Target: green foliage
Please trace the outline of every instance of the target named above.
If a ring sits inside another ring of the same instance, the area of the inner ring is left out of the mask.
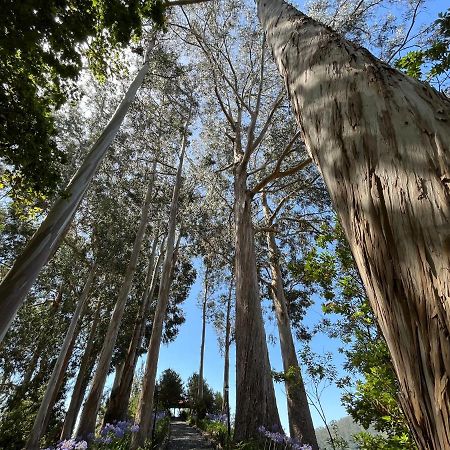
[[[229,441],[227,425],[225,423],[217,421],[213,421],[206,419],[197,421],[197,427],[209,434],[211,438],[215,443],[220,445],[224,449],[230,443]]]
[[[151,2],[111,0],[49,0],[44,2],[37,0],[4,2],[0,22],[0,27],[3,31],[0,38],[0,86],[0,157],[3,164],[0,175],[0,182],[11,189],[11,196],[34,193],[47,195],[56,189],[60,180],[60,166],[66,162],[65,153],[56,146],[53,112],[69,99],[73,98],[76,90],[75,82],[83,66],[82,55],[86,55],[92,70],[99,79],[106,79],[109,63],[116,49],[128,45],[131,39],[142,34],[142,18],[150,17],[162,26],[164,11],[161,0]]]
[[[187,386],[187,398],[190,408],[195,411],[198,419],[203,419],[207,413],[217,413],[221,412],[222,402],[222,396],[218,393],[214,393],[205,380],[203,380],[203,395],[202,399],[198,399],[198,389],[199,375],[195,373],[188,379]]]
[[[169,416],[157,421],[155,429],[155,437],[153,441],[148,448],[152,449],[160,449],[163,443],[169,434],[170,432],[170,418]]]
[[[340,339],[344,346],[339,350],[346,356],[344,367],[350,375],[339,379],[330,367],[330,361],[318,362],[306,348],[302,355],[308,365],[308,372],[313,378],[333,380],[341,387],[350,388],[350,392],[342,396],[343,403],[353,419],[367,429],[371,426],[376,430],[385,434],[375,440],[392,446],[387,448],[415,448],[398,401],[399,388],[386,344],[376,324],[375,317],[367,298],[342,227],[337,222],[334,227],[323,226],[321,235],[316,239],[317,246],[306,256],[304,264],[291,267],[293,272],[315,288],[325,300],[323,310],[326,316],[316,331],[325,332],[329,337]],[[352,376],[358,378],[353,392]],[[360,434],[359,438],[362,443],[365,439],[365,434]]]
[[[403,57],[396,61],[396,66],[406,72],[409,76],[420,79],[423,77],[424,70],[428,71],[425,78],[430,79],[435,76],[443,74],[450,69],[450,9],[445,12],[438,15],[440,16],[435,22],[436,31],[434,35],[430,40],[427,47],[422,49],[410,51]]]
[[[355,435],[354,438],[358,445],[358,449],[365,450],[393,450],[406,449],[404,450],[415,448],[414,446],[411,446],[410,436],[407,434],[386,437],[378,435],[374,435],[366,432],[362,432]]]
[[[180,375],[174,371],[170,369],[166,369],[161,375],[158,384],[158,405],[163,409],[168,409],[178,407],[180,406],[180,403],[183,399],[184,390],[182,381]]]

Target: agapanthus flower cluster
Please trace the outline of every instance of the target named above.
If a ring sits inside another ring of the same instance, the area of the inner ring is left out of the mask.
[[[155,420],[158,421],[164,419],[164,418],[168,416],[167,415],[166,411],[158,411],[157,413],[156,411]]]
[[[206,416],[207,419],[214,422],[219,422],[225,424],[227,421],[227,415],[225,414],[215,414],[207,413]]]
[[[264,426],[259,426],[258,430],[265,438],[277,445],[283,446],[290,449],[295,450],[312,450],[312,447],[308,444],[304,444],[300,443],[297,439],[291,438],[280,431],[266,429]]]
[[[88,446],[87,442],[83,440],[71,439],[67,439],[69,440],[64,440],[58,443],[56,447],[49,447],[44,450],[85,450],[89,447]]]
[[[94,439],[94,435],[89,435],[89,440],[91,440],[95,443],[106,444],[112,443],[114,439],[121,439],[128,433],[135,433],[139,431],[139,425],[129,421],[119,421],[112,424],[106,424],[100,432],[100,436]],[[50,447],[44,450],[84,450],[88,449],[88,444],[86,441],[74,438],[59,442],[56,447]]]
[[[100,432],[100,437],[96,440],[99,442],[109,444],[115,438],[120,438],[124,437],[126,433],[134,433],[139,431],[139,425],[133,423],[129,421],[118,421],[113,423],[108,423],[102,428]]]

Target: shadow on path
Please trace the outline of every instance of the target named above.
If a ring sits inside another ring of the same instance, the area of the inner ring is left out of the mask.
[[[173,421],[171,425],[171,436],[168,448],[170,450],[187,450],[206,449],[213,450],[213,449],[203,436],[197,431],[193,428],[188,425],[184,422],[180,421]]]

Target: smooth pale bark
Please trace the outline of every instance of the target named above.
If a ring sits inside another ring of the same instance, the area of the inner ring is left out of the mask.
[[[205,347],[206,325],[206,313],[207,307],[208,285],[208,268],[206,265],[205,274],[205,289],[204,296],[202,304],[202,332],[201,337],[200,360],[199,374],[198,389],[198,393],[197,393],[199,403],[203,399],[204,383],[203,375],[204,369],[204,353]]]
[[[133,245],[132,253],[125,274],[104,340],[102,349],[88,396],[84,405],[77,432],[77,436],[86,438],[95,432],[96,419],[100,403],[103,390],[110,366],[115,344],[119,331],[127,300],[130,291],[145,233],[148,223],[151,201],[153,197],[153,192],[155,173],[155,163],[142,208],[139,225]]]
[[[187,122],[184,129],[183,138],[181,147],[180,158],[175,184],[172,197],[168,228],[166,249],[161,276],[158,295],[158,300],[153,321],[151,336],[148,348],[145,370],[136,421],[140,427],[139,431],[132,436],[131,449],[134,450],[141,446],[143,447],[146,441],[150,437],[153,412],[153,401],[157,368],[163,329],[164,320],[166,315],[169,298],[173,268],[173,260],[179,196],[182,180],[182,169],[187,142],[188,122]]]
[[[51,407],[47,410],[44,421],[43,428],[43,435],[47,430],[48,426],[53,413],[53,408],[57,400],[60,393],[62,387],[66,379],[68,365],[72,357],[73,352],[78,336],[78,330],[73,336],[72,340],[69,345],[65,358],[63,362],[62,369],[56,382],[52,397],[50,401]]]
[[[233,279],[230,282],[228,298],[227,303],[225,332],[224,353],[224,374],[223,391],[222,414],[226,414],[227,418],[227,423],[228,435],[230,436],[231,432],[230,415],[229,388],[229,366],[230,361],[229,357],[231,341],[231,315],[232,295]]]
[[[86,342],[86,346],[81,360],[77,377],[72,393],[70,403],[65,418],[60,438],[63,440],[69,439],[71,437],[75,424],[89,381],[90,375],[94,365],[94,359],[92,353],[94,346],[94,342],[97,331],[97,327],[100,320],[101,303],[99,301],[94,315]]]
[[[301,370],[297,358],[291,327],[282,274],[279,262],[279,251],[273,231],[267,231],[266,236],[268,251],[268,257],[272,280],[271,285],[271,292],[278,325],[280,344],[284,373],[288,375],[285,379],[285,386],[288,410],[289,428],[291,437],[295,437],[303,443],[311,445],[314,450],[318,450],[318,445],[305,388],[301,374]],[[263,192],[262,197],[263,208],[266,221],[266,226],[269,230],[273,225],[265,194]]]
[[[104,420],[104,424],[127,419],[128,417],[128,409],[132,388],[132,384],[136,366],[138,359],[138,351],[141,346],[145,329],[145,325],[154,293],[159,272],[160,263],[163,252],[164,238],[161,244],[160,251],[155,264],[156,249],[158,241],[155,236],[152,247],[148,269],[145,282],[146,287],[136,319],[133,332],[121,372],[116,385],[112,389],[105,414]]]
[[[400,401],[419,448],[438,450],[450,448],[450,303],[450,271],[449,186],[450,104],[448,99],[428,86],[404,75],[376,59],[366,50],[347,41],[329,29],[312,20],[281,0],[258,0],[258,13],[276,62],[285,82],[310,155],[321,170],[349,242],[369,298],[389,348],[400,386]]]
[[[47,339],[47,331],[49,322],[57,312],[61,304],[62,294],[62,288],[60,287],[56,296],[52,302],[46,315],[47,316],[40,328],[37,335],[35,344],[33,348],[33,353],[30,359],[26,364],[27,369],[24,374],[21,382],[15,388],[11,396],[8,398],[6,406],[4,410],[9,411],[17,407],[18,404],[26,397],[31,384],[31,383],[36,384],[34,380],[38,377],[43,365],[43,353]],[[36,369],[38,369],[37,373],[35,375]]]
[[[26,450],[35,450],[39,449],[39,442],[45,430],[44,427],[46,419],[52,409],[62,381],[61,377],[63,376],[68,362],[69,349],[72,347],[76,338],[76,333],[79,320],[83,313],[86,307],[91,289],[95,276],[96,267],[95,263],[91,268],[87,279],[73,315],[58,357],[49,380],[28,440],[25,447]]]
[[[234,179],[235,209],[234,214],[236,237],[235,275],[236,279],[236,323],[235,327],[236,349],[236,410],[234,439],[237,442],[259,437],[258,427],[281,427],[276,402],[267,347],[261,304],[256,261],[254,232],[251,211],[252,199],[247,187],[247,178],[246,163],[237,166]]]
[[[66,188],[63,195],[57,200],[50,210],[46,218],[35,233],[23,251],[0,284],[0,342],[2,341],[17,312],[41,270],[58,248],[63,237],[67,231],[73,217],[110,145],[116,136],[132,102],[148,71],[149,65],[148,55],[152,52],[155,42],[154,38],[148,49],[144,63],[125,95],[110,121],[86,157],[81,166]]]

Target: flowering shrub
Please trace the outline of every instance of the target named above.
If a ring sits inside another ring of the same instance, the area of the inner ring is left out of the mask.
[[[297,440],[293,438],[286,436],[283,432],[277,431],[271,431],[267,429],[263,426],[259,426],[258,430],[265,439],[265,444],[264,448],[266,448],[266,444],[268,444],[268,449],[275,449],[280,448],[296,450],[312,450],[312,447],[308,444],[302,444]]]
[[[207,413],[206,415],[206,419],[213,422],[218,422],[226,424],[227,422],[227,415],[225,414],[215,414]]]
[[[85,450],[89,447],[88,446],[87,442],[83,440],[70,439],[68,440],[64,440],[58,443],[56,447],[50,447],[44,450]]]
[[[227,425],[227,418],[226,414],[213,414],[207,413],[205,419],[197,421],[197,426],[202,430],[208,433],[211,439],[215,442],[225,448],[229,443],[229,439]]]
[[[139,431],[139,425],[133,423],[128,421],[119,421],[112,424],[107,424],[102,428],[98,437],[94,437],[90,443],[79,439],[72,439],[61,441],[54,447],[50,447],[44,450],[71,450],[102,449],[107,449],[114,448],[115,450],[126,449],[129,447],[132,433]]]
[[[168,415],[166,411],[158,411],[155,416],[156,422],[157,422],[167,417],[168,417]]]

